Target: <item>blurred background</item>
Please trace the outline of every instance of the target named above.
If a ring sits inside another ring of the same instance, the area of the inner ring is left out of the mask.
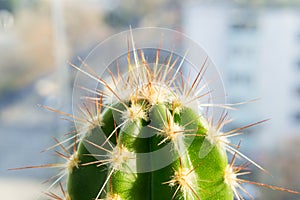
[[[237,110],[231,111],[230,116],[235,120],[226,129],[236,128],[266,119],[271,119],[263,124],[246,129],[242,137],[234,139],[236,143],[242,138],[242,151],[269,171],[272,177],[252,167],[253,173],[249,179],[300,191],[300,131],[300,2],[296,0],[173,0],[114,0],[0,0],[0,197],[5,200],[28,200],[37,199],[40,195],[40,190],[47,188],[47,184],[40,184],[53,175],[54,171],[47,169],[12,171],[6,169],[11,168],[55,162],[56,158],[52,154],[40,152],[55,143],[51,136],[59,137],[71,130],[73,125],[59,116],[38,106],[44,104],[71,114],[71,98],[73,83],[76,72],[67,64],[67,60],[79,65],[78,57],[85,58],[93,47],[111,35],[128,29],[130,25],[134,27],[156,26],[175,29],[184,33],[204,47],[221,72],[225,85],[228,103],[235,103],[258,99],[254,102],[239,106]],[[300,199],[300,197],[249,185],[244,185],[255,199]]]

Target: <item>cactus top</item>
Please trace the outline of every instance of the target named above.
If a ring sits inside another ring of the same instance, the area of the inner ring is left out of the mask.
[[[219,132],[223,122],[214,127],[210,118],[202,114],[201,97],[208,94],[200,94],[205,86],[199,86],[202,74],[206,66],[206,60],[199,73],[193,81],[187,82],[183,76],[183,70],[174,70],[178,60],[171,62],[171,54],[166,64],[148,63],[143,53],[138,56],[137,51],[133,51],[135,63],[128,62],[128,71],[125,75],[118,72],[118,76],[111,76],[111,83],[99,78],[102,88],[97,98],[91,98],[96,109],[101,111],[92,120],[98,122],[93,126],[85,127],[81,132],[81,137],[77,154],[78,165],[73,165],[68,176],[68,196],[72,200],[109,199],[122,199],[126,200],[151,199],[159,200],[174,199],[183,199],[187,200],[198,199],[233,199],[234,193],[232,189],[234,177],[228,161],[224,145],[227,141],[225,137],[221,137]]]

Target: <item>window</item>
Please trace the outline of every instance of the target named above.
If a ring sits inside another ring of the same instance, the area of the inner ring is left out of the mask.
[[[300,58],[295,64],[298,70],[300,71]]]
[[[251,76],[249,74],[243,73],[232,73],[231,75],[230,73],[229,80],[230,82],[234,84],[244,84],[246,85],[251,83]]]
[[[295,90],[296,96],[300,98],[300,85],[298,85]]]
[[[299,111],[295,113],[293,117],[295,122],[300,124],[300,111]]]

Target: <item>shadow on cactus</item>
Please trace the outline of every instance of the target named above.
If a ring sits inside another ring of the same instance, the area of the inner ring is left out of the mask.
[[[73,116],[50,108],[46,108],[74,119],[77,129],[76,133],[62,141],[56,140],[57,144],[49,149],[60,147],[62,152],[55,151],[57,155],[67,161],[61,164],[51,164],[27,167],[34,168],[56,167],[61,169],[51,185],[60,185],[63,198],[49,191],[45,194],[54,199],[75,200],[91,200],[96,199],[119,200],[145,200],[149,199],[162,200],[173,199],[198,200],[223,200],[242,199],[246,196],[252,197],[243,187],[244,182],[276,190],[299,194],[299,192],[242,179],[240,177],[249,173],[246,168],[247,165],[235,166],[235,158],[241,158],[266,172],[262,167],[243,154],[238,151],[240,144],[234,145],[229,142],[229,138],[240,134],[243,129],[263,122],[259,122],[227,132],[222,132],[222,127],[230,122],[226,110],[232,108],[219,96],[224,96],[224,89],[218,72],[211,61],[200,47],[185,36],[177,32],[165,29],[152,28],[148,29],[135,29],[118,34],[100,44],[79,67],[69,63],[79,71],[74,87],[73,98]],[[232,159],[228,161],[227,153],[233,154]],[[62,186],[61,182],[66,182],[66,186]]]

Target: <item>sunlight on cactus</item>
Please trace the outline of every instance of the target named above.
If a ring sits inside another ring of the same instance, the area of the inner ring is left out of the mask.
[[[108,199],[113,200],[147,199],[164,200],[182,199],[189,200],[197,199],[206,200],[223,200],[242,199],[246,196],[252,196],[242,186],[246,183],[297,194],[299,192],[242,179],[239,177],[251,173],[247,171],[247,165],[235,166],[235,159],[241,158],[267,173],[263,168],[239,151],[240,144],[231,144],[229,138],[241,134],[242,130],[265,121],[255,123],[226,132],[222,131],[223,126],[230,122],[226,110],[233,106],[223,103],[214,103],[211,93],[218,89],[210,87],[210,83],[215,80],[207,80],[206,74],[209,67],[213,67],[207,55],[203,56],[202,63],[195,74],[186,67],[187,57],[190,52],[186,51],[182,56],[170,51],[166,54],[160,46],[151,50],[136,47],[134,34],[135,30],[125,32],[128,51],[125,56],[126,65],[117,59],[108,67],[102,71],[108,75],[104,78],[83,60],[81,68],[69,63],[84,76],[97,83],[96,88],[79,85],[74,86],[85,94],[80,96],[80,103],[77,108],[81,114],[75,116],[45,107],[75,120],[77,127],[77,132],[61,142],[55,139],[57,144],[46,150],[60,147],[62,152],[54,151],[66,162],[59,164],[50,164],[38,166],[31,166],[25,168],[60,168],[59,173],[50,180],[54,180],[50,188],[56,185],[60,186],[63,198],[49,190],[46,194],[54,199],[77,200]],[[222,109],[221,114],[217,114],[215,108]],[[227,153],[232,154],[232,159],[228,160]],[[61,185],[66,179],[66,187]]]

